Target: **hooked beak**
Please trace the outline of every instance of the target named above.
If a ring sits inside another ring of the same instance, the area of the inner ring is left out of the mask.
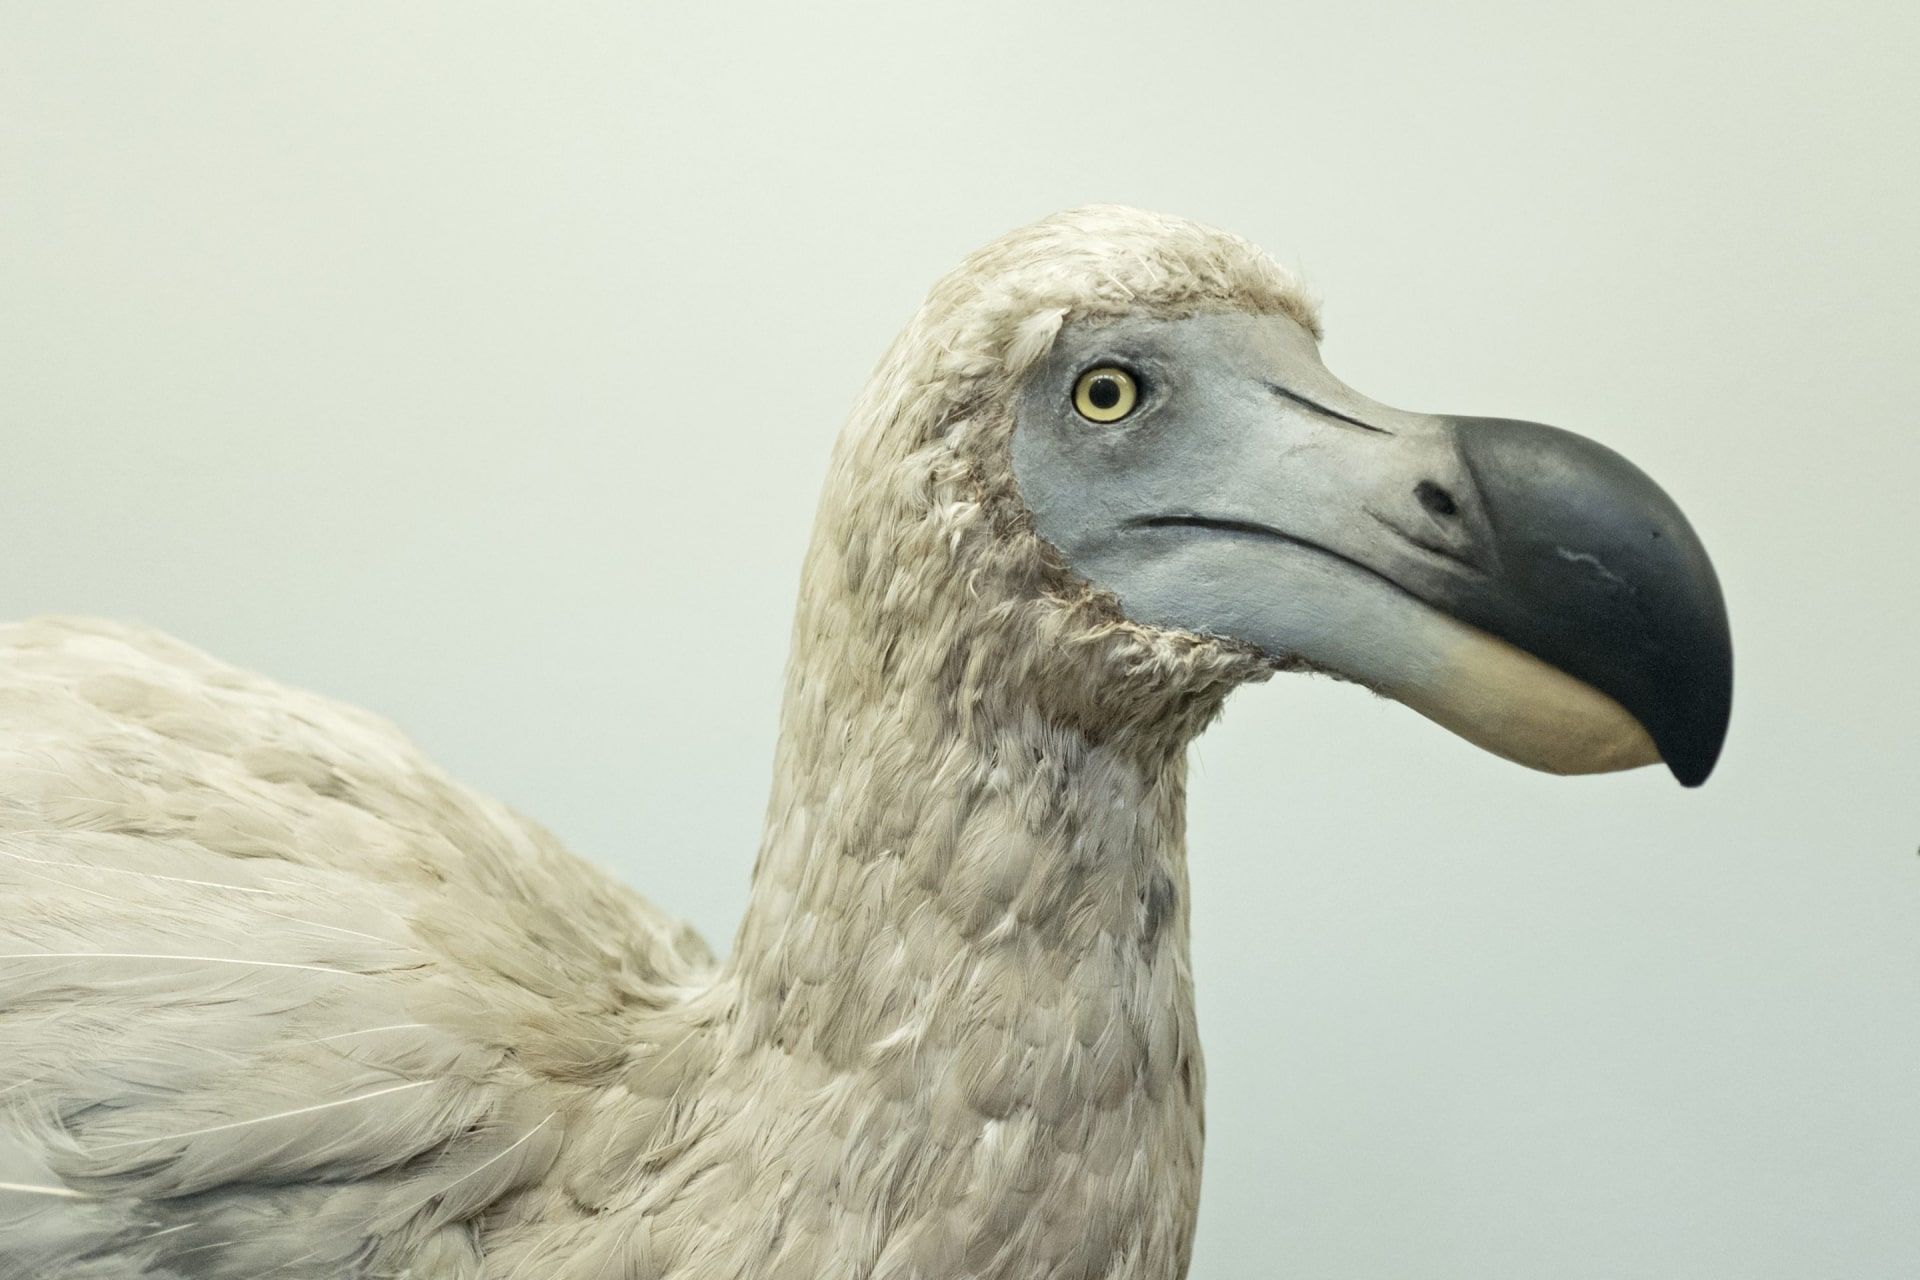
[[[1639,725],[1678,781],[1696,787],[1710,774],[1721,750],[1730,714],[1732,679],[1731,635],[1720,586],[1704,548],[1679,508],[1648,476],[1615,452],[1575,434],[1539,424],[1504,419],[1462,418],[1447,421],[1462,463],[1466,493],[1420,489],[1416,498],[1466,524],[1461,573],[1424,576],[1422,598],[1451,617],[1508,644],[1611,700]],[[1440,699],[1433,708],[1444,721],[1454,699]]]
[[[1413,414],[1362,398],[1323,369],[1312,336],[1282,317],[1207,316],[1076,334],[1027,392],[1013,446],[1016,477],[1041,533],[1084,578],[1116,595],[1131,619],[1250,642],[1274,658],[1332,670],[1400,701],[1490,751],[1554,773],[1604,772],[1664,761],[1683,785],[1698,786],[1714,768],[1731,707],[1731,638],[1721,589],[1702,544],[1674,502],[1647,476],[1613,451],[1564,430],[1519,421]],[[1140,410],[1118,429],[1098,430],[1057,410],[1059,384],[1098,360],[1131,361],[1148,387]]]

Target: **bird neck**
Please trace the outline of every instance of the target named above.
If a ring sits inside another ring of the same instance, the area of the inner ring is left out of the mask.
[[[861,1052],[977,976],[1002,966],[1025,982],[1064,966],[1147,968],[1186,961],[1185,748],[1191,732],[1095,734],[1010,675],[1031,667],[1012,655],[982,654],[980,629],[956,626],[945,636],[901,636],[829,598],[804,604],[785,696],[774,780],[748,908],[729,969],[754,1016],[789,1044],[811,1039],[829,1054]],[[1019,1003],[1033,994],[1009,989],[1006,998]]]
[[[730,1054],[771,1107],[831,1131],[817,1145],[793,1138],[785,1148],[829,1150],[836,1165],[818,1175],[848,1187],[919,1186],[920,1194],[861,1230],[897,1244],[938,1232],[957,1275],[1041,1274],[1045,1259],[1116,1259],[1111,1276],[1182,1275],[1197,1205],[1202,1081],[1191,994],[1184,838],[1185,738],[1089,735],[1006,677],[1021,665],[879,634],[817,609],[803,615],[786,698],[775,781],[750,904],[723,981],[731,1003]],[[821,1102],[823,1081],[837,1080],[848,1111]],[[948,1215],[937,1227],[912,1215],[937,1208]],[[912,661],[882,661],[882,651],[916,655]]]
[[[1024,975],[1042,962],[1075,964],[1100,952],[1100,963],[1151,964],[1186,951],[1185,753],[1150,760],[1052,721],[1033,710],[983,718],[955,733],[922,695],[896,689],[877,699],[816,704],[786,718],[749,906],[730,963],[744,996],[795,1037],[844,1040],[850,1049],[892,1031],[962,972],[1010,962]]]

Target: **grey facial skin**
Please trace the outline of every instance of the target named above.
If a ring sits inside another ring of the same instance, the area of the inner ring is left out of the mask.
[[[1312,335],[1286,316],[1217,315],[1068,326],[1022,389],[1013,446],[1015,476],[1040,533],[1081,577],[1114,594],[1134,621],[1239,639],[1277,659],[1304,659],[1392,695],[1495,752],[1553,772],[1601,771],[1664,760],[1683,785],[1698,785],[1714,767],[1725,733],[1731,702],[1731,643],[1721,591],[1705,551],[1681,512],[1650,479],[1617,454],[1572,433],[1521,421],[1414,414],[1375,403],[1346,387],[1323,368]],[[1111,364],[1134,374],[1140,401],[1123,420],[1099,425],[1075,411],[1073,387],[1083,372]]]

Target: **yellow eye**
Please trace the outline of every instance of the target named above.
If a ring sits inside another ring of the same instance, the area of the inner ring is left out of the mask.
[[[1134,377],[1122,368],[1103,366],[1084,372],[1076,382],[1073,398],[1074,407],[1081,416],[1096,423],[1111,423],[1126,417],[1137,406],[1138,390]]]

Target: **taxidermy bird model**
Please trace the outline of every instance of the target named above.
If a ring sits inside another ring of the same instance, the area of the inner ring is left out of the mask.
[[[1491,751],[1555,773],[1613,770],[1661,761],[1690,786],[1711,770],[1728,720],[1732,657],[1720,591],[1700,543],[1671,501],[1627,461],[1577,436],[1525,422],[1404,413],[1358,396],[1322,368],[1315,311],[1286,273],[1243,240],[1176,218],[1099,206],[1044,219],[981,250],[940,283],[879,366],[839,441],[805,563],[772,790],[746,918],[724,963],[685,928],[506,808],[459,787],[379,719],[238,671],[158,634],[114,624],[41,620],[0,634],[0,1277],[403,1277],[510,1280],[784,1277],[1168,1280],[1186,1270],[1200,1184],[1202,1074],[1190,987],[1184,822],[1185,750],[1236,686],[1293,668],[1332,672],[1403,702]]]

